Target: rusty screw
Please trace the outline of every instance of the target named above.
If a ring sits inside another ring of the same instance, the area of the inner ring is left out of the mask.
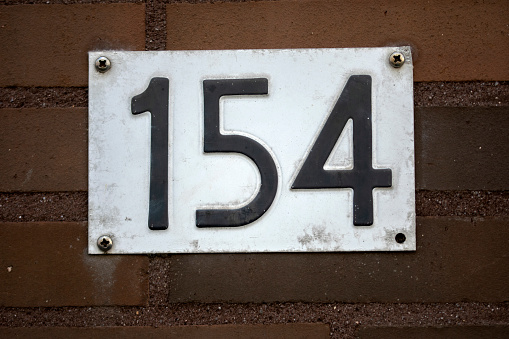
[[[100,250],[106,252],[111,249],[113,244],[112,239],[108,236],[104,235],[100,237],[99,237],[97,241],[97,244]]]
[[[100,72],[103,73],[107,71],[111,68],[111,63],[109,59],[103,56],[96,59],[95,64],[96,69]]]
[[[404,64],[405,60],[405,59],[404,55],[400,52],[395,52],[390,55],[389,60],[390,64],[395,68],[399,68],[400,67]]]

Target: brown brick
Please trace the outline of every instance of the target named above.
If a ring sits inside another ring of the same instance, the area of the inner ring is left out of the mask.
[[[86,108],[60,108],[38,109],[33,108],[29,109],[0,109],[0,148],[0,191],[64,191],[87,190],[88,157],[87,133],[88,117]]]
[[[14,307],[118,305],[146,305],[148,300],[148,282],[147,278],[148,258],[144,256],[96,256],[88,255],[87,242],[87,223],[0,223],[0,302],[0,306]]]
[[[466,326],[444,327],[365,327],[360,329],[357,334],[357,338],[366,339],[372,338],[377,339],[407,338],[420,339],[438,338],[461,339],[478,339],[482,338],[491,339],[507,339],[509,332],[509,326],[505,325],[495,325],[491,326]]]
[[[145,45],[145,17],[143,4],[104,4],[54,5],[27,5],[3,6],[0,11],[0,61],[0,86],[86,86],[88,82],[88,51],[108,49],[143,50]]]
[[[308,338],[329,338],[329,325],[317,323],[315,324],[288,324],[242,325],[182,326],[168,327],[112,327],[80,328],[51,327],[19,328],[0,328],[0,336],[4,337],[29,338],[74,338],[78,339],[103,337],[120,338],[170,338],[188,339],[199,338],[219,339],[226,338],[257,338],[291,339]]]
[[[482,219],[435,217],[417,217],[417,252],[335,253],[300,253],[174,255],[170,257],[170,271],[168,275],[169,293],[169,302],[273,302],[277,301],[316,302],[448,302],[468,301],[504,302],[509,300],[509,285],[506,280],[509,275],[509,259],[506,254],[509,243],[509,220],[489,218]]]
[[[451,3],[438,0],[429,1],[425,3],[408,1],[381,2],[373,0],[350,2],[343,2],[333,0],[305,1],[268,1],[241,3],[187,4],[167,5],[167,49],[235,49],[258,48],[323,48],[372,47],[402,45],[412,45],[415,62],[415,81],[490,80],[509,80],[507,57],[509,51],[507,17],[509,17],[509,6],[503,1],[484,3]]]
[[[476,108],[429,108],[416,108],[415,115],[416,188],[420,189],[437,190],[504,190],[509,188],[509,146],[507,135],[509,128],[508,107]]]
[[[508,107],[446,108],[428,107],[415,110],[416,188],[430,190],[503,190],[509,187],[509,144],[507,142],[507,130],[509,130]],[[0,126],[0,192],[20,191],[87,191],[87,112],[85,108],[56,108],[32,109],[0,109],[0,118],[3,122]]]

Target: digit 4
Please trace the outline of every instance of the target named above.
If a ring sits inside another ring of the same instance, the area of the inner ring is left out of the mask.
[[[302,166],[291,188],[296,189],[345,188],[353,188],[353,222],[355,226],[369,226],[373,224],[373,201],[372,190],[376,187],[392,187],[392,169],[373,169],[372,164],[372,127],[371,96],[372,80],[370,75],[353,75],[348,80],[340,96]],[[353,140],[354,168],[349,170],[325,170],[324,166],[349,118],[353,120]]]

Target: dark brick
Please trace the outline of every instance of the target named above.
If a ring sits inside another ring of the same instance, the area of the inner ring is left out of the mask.
[[[52,108],[48,109],[0,109],[0,143],[1,147],[0,156],[0,191],[67,191],[86,190],[88,186],[87,180],[88,164],[87,144],[88,136],[87,128],[88,124],[87,108]]]
[[[509,17],[509,6],[503,1],[487,3],[450,3],[438,0],[429,1],[424,4],[419,2],[383,2],[375,1],[349,2],[304,0],[306,1],[267,1],[240,3],[188,4],[173,4],[167,6],[167,49],[235,49],[258,48],[317,48],[372,47],[402,45],[412,45],[415,63],[414,74],[416,81],[509,80],[509,70],[506,57],[509,53],[507,17]]]
[[[501,302],[509,301],[509,285],[506,280],[509,275],[509,259],[506,254],[509,243],[509,220],[490,218],[483,219],[432,217],[417,217],[417,252],[333,253],[211,254],[187,255],[174,255],[170,257],[169,302],[265,302],[288,301],[323,302],[445,302],[470,301]]]
[[[108,49],[145,50],[145,17],[143,4],[85,4],[83,5],[26,5],[4,6],[0,12],[0,42],[2,46],[0,50],[0,86],[86,86],[88,82],[88,51]]]
[[[430,190],[506,190],[509,186],[509,145],[507,135],[509,128],[508,107],[474,108],[415,108],[415,143],[416,165],[416,188]]]
[[[39,339],[48,338],[73,338],[78,339],[106,337],[115,338],[145,338],[149,339],[154,338],[177,338],[182,339],[207,338],[211,339],[236,338],[251,338],[255,339],[259,338],[290,339],[321,338],[329,338],[329,325],[317,323],[315,324],[282,324],[248,325],[222,325],[198,326],[152,327],[100,327],[76,328],[54,327],[14,328],[0,328],[0,336],[8,338],[35,338]]]
[[[405,338],[422,339],[437,338],[460,339],[507,339],[509,332],[509,326],[505,325],[495,325],[491,326],[466,326],[444,327],[365,327],[360,329],[357,334],[357,338],[366,339],[372,338],[380,339]]]
[[[0,306],[15,307],[85,306],[128,305],[146,305],[148,301],[148,258],[144,256],[106,256],[88,255],[87,223],[0,223],[0,302]]]

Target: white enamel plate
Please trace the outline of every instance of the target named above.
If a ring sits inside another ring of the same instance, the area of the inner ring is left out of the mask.
[[[105,235],[112,240],[111,254],[148,253],[382,251],[415,251],[414,127],[413,104],[413,66],[409,47],[385,47],[380,48],[262,50],[170,51],[137,52],[107,51],[89,52],[89,254],[104,253],[96,242]],[[406,60],[399,69],[392,66],[388,57],[398,51]],[[100,71],[96,67],[96,59],[106,57],[112,68]]]

